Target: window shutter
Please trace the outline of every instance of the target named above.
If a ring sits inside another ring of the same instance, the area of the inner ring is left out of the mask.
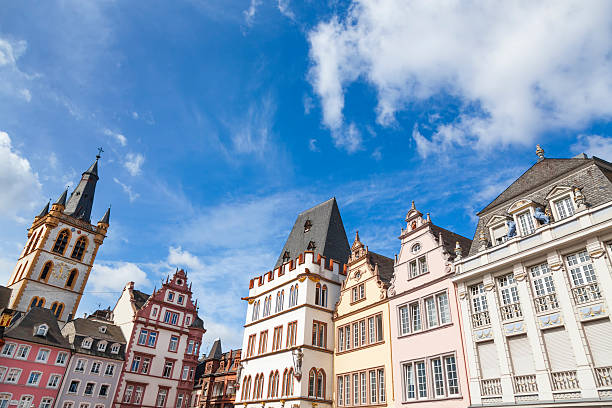
[[[486,342],[478,343],[477,349],[480,361],[481,375],[482,379],[496,378],[500,378],[499,369],[499,364],[496,347],[494,341],[490,341]]]
[[[515,376],[516,375],[527,375],[535,373],[535,369],[532,351],[526,334],[508,338],[508,343]]]
[[[595,367],[601,367],[612,366],[612,323],[609,318],[598,320],[584,323],[584,329],[587,340],[592,356]]]
[[[575,370],[576,368],[576,364],[569,336],[564,327],[560,327],[543,331],[543,336],[549,361],[550,368],[552,372]]]

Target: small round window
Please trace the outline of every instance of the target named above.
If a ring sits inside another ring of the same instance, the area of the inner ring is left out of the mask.
[[[177,282],[178,285],[182,285],[182,283],[183,283],[181,279],[178,279]]]
[[[420,243],[417,243],[413,245],[411,251],[413,252],[411,253],[416,253],[420,251],[421,250],[421,246]]]

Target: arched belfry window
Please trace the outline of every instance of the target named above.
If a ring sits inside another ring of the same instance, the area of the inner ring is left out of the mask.
[[[52,261],[47,261],[44,265],[42,270],[40,276],[39,280],[42,281],[47,282],[49,275],[52,270],[53,265]]]
[[[70,232],[66,229],[64,230],[63,230],[59,233],[54,245],[52,251],[63,255],[64,253],[70,237]]]
[[[54,302],[51,307],[51,309],[52,313],[59,319],[60,319],[64,309],[64,304],[59,302]]]
[[[83,255],[87,246],[87,237],[83,236],[79,238],[78,239],[75,244],[71,255],[71,258],[81,261],[83,257]]]
[[[72,289],[73,289],[76,282],[76,279],[78,275],[78,273],[77,269],[73,269],[70,273],[68,278],[66,282],[66,287]]]
[[[44,298],[40,298],[36,296],[34,296],[31,301],[30,305],[30,309],[32,307],[43,307],[45,303],[45,299]]]

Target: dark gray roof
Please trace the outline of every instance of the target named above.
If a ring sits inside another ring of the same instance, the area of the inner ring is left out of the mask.
[[[68,349],[72,348],[67,339],[63,336],[58,325],[57,320],[49,308],[32,307],[27,313],[19,312],[15,312],[21,314],[16,319],[15,316],[11,322],[11,326],[5,330],[4,337],[11,338],[51,346]],[[48,331],[46,336],[34,336],[35,328],[44,323],[48,325]]]
[[[49,210],[49,203],[48,201],[46,205],[38,215],[37,218],[43,217],[48,214]]]
[[[341,263],[346,263],[350,253],[350,248],[337,203],[335,198],[332,198],[299,214],[286,242],[281,252],[275,265],[275,268],[280,266],[283,262],[283,255],[287,252],[291,260],[295,259],[302,253],[307,250],[311,250],[315,253],[315,257],[320,254],[328,259],[332,259]],[[308,221],[311,225],[309,231],[305,232],[305,226]],[[309,248],[311,242],[314,242],[314,250]]]
[[[61,205],[65,207],[67,198],[67,189],[63,191],[63,192],[55,203]]]
[[[581,157],[568,159],[544,159],[535,164],[514,182],[491,203],[478,213],[479,219],[469,253],[471,255],[477,253],[480,245],[478,238],[482,231],[490,244],[489,230],[486,226],[490,219],[496,215],[507,216],[507,210],[518,198],[524,198],[542,204],[546,211],[546,197],[554,186],[579,187],[589,206],[596,206],[612,200],[612,164],[596,157],[591,158]]]
[[[8,307],[9,302],[12,291],[10,288],[3,286],[0,285],[0,309],[4,309],[4,308]]]
[[[443,242],[441,243],[446,251],[454,258],[456,254],[455,253],[456,242],[459,242],[460,246],[462,250],[462,256],[466,256],[469,252],[472,240],[463,236],[433,224],[431,226],[431,232],[438,238],[441,234]]]
[[[191,323],[190,327],[204,329],[204,323],[202,319],[197,315],[196,315],[193,320],[192,325]]]
[[[111,208],[109,207],[102,218],[99,222],[102,223],[109,224],[110,214]]]
[[[96,184],[99,178],[98,175],[98,159],[96,158],[95,162],[83,173],[81,180],[71,195],[66,205],[64,213],[72,216],[76,218],[87,222],[91,222],[91,213],[95,192]]]
[[[126,341],[120,328],[112,323],[98,321],[91,319],[78,318],[68,322],[62,329],[62,334],[67,337],[72,344],[75,350],[80,353],[101,357],[119,359],[124,360],[124,354]],[[90,349],[81,348],[83,339],[89,337],[93,339],[93,343]],[[122,345],[118,354],[111,354],[111,344],[118,343]],[[98,351],[98,343],[101,341],[107,341],[107,346],[104,352]],[[100,332],[100,326],[107,328],[105,333]]]
[[[135,305],[139,310],[143,306],[150,296],[145,293],[135,289],[132,291],[134,298]]]
[[[368,259],[371,265],[374,265],[378,264],[380,280],[386,284],[390,283],[393,276],[394,267],[394,263],[393,259],[387,257],[373,252],[368,252]]]
[[[220,339],[216,339],[213,344],[208,354],[207,359],[221,359],[223,355],[222,350],[221,341]]]

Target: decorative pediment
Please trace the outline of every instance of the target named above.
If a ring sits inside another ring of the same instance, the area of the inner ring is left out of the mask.
[[[566,193],[570,193],[572,191],[572,187],[570,186],[556,186],[547,194],[546,199],[549,200],[553,198],[557,197]]]
[[[408,222],[413,219],[418,217],[422,217],[422,213],[420,212],[416,209],[414,201],[412,201],[411,208],[407,213],[405,221]]]
[[[491,227],[495,225],[497,225],[501,223],[504,223],[512,218],[509,217],[500,215],[495,215],[488,221],[486,225],[487,227]]]
[[[516,201],[507,209],[508,213],[513,214],[519,211],[529,207],[534,207],[537,205],[534,201],[527,199],[521,199]]]

